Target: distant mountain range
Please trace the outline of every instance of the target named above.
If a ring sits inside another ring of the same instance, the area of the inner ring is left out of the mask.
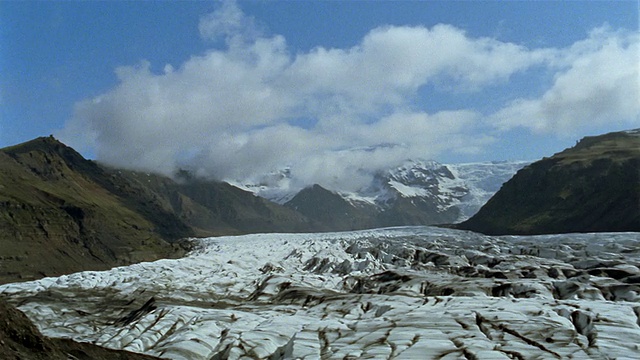
[[[235,184],[240,187],[297,211],[327,229],[336,230],[348,230],[377,227],[409,225],[425,225],[451,223],[465,220],[477,212],[480,208],[515,172],[530,163],[525,161],[458,164],[441,164],[435,161],[409,160],[399,166],[374,173],[370,184],[355,192],[349,192],[330,190],[316,184],[301,190],[291,189],[291,184],[297,181],[287,169],[266,175],[256,183]]]

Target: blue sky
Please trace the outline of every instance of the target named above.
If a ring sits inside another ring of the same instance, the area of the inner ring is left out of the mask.
[[[247,179],[288,165],[303,182],[319,182],[329,187],[353,187],[377,169],[392,166],[407,158],[432,158],[442,162],[460,162],[542,158],[572,145],[582,136],[640,127],[638,1],[460,1],[241,1],[237,2],[169,1],[56,2],[0,1],[0,148],[51,133],[88,156],[114,165],[170,173],[177,167],[186,167],[220,179]]]

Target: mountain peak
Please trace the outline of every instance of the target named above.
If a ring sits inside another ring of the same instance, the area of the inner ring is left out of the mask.
[[[89,172],[93,172],[97,171],[97,165],[92,161],[86,159],[80,154],[72,148],[61,142],[51,135],[46,137],[39,137],[29,141],[19,144],[1,149],[0,152],[4,152],[11,157],[17,162],[24,165],[28,165],[32,170],[40,175],[58,173],[62,171],[61,164],[64,163],[69,169]]]
[[[56,153],[65,157],[74,158],[80,157],[85,160],[81,155],[72,148],[61,142],[52,135],[44,137],[40,137],[15,145],[0,149],[0,151],[4,152],[14,157],[20,154],[23,154],[35,151],[39,151],[47,153]]]
[[[41,148],[45,148],[68,147],[61,142],[52,135],[40,137],[18,144],[0,149],[1,150],[7,152],[17,152],[28,151],[32,149]]]

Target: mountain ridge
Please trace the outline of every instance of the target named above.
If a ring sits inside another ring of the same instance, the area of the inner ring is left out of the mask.
[[[640,231],[640,129],[584,137],[573,147],[533,163],[517,172],[480,210],[477,214],[456,227],[494,235],[507,234],[539,234],[581,232],[624,231]]]
[[[0,236],[0,282],[21,281],[85,270],[102,270],[117,266],[169,257],[181,256],[188,248],[188,243],[179,240],[191,237],[260,232],[315,230],[304,217],[290,210],[223,183],[197,180],[179,183],[169,178],[137,172],[113,169],[83,158],[79,153],[52,137],[42,137],[0,150]]]
[[[0,176],[0,235],[0,256],[4,257],[0,265],[0,279],[4,281],[11,279],[23,280],[85,269],[104,269],[133,262],[150,260],[171,256],[177,249],[169,242],[154,232],[153,225],[149,220],[122,204],[121,200],[93,181],[92,177],[101,171],[96,164],[84,159],[74,150],[50,137],[36,139],[25,143],[0,150],[0,165],[3,170]]]
[[[334,230],[351,230],[378,227],[413,225],[427,225],[452,223],[467,219],[477,211],[501,185],[513,175],[515,171],[529,163],[525,161],[473,163],[465,164],[441,164],[436,161],[416,159],[406,161],[396,167],[377,171],[372,176],[371,183],[358,191],[350,192],[330,190],[318,184],[310,185],[295,193],[291,193],[290,184],[297,182],[293,174],[286,169],[280,172],[274,172],[255,184],[239,185],[249,191],[253,191],[256,195],[279,200],[286,206],[300,212],[308,218],[322,224],[324,228]]]

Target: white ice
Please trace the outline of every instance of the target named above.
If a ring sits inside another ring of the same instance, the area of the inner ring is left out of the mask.
[[[196,240],[199,248],[185,258],[138,264],[102,272],[88,272],[0,286],[0,294],[19,306],[47,336],[64,337],[171,359],[341,359],[345,358],[436,359],[563,359],[640,358],[640,233],[619,233],[492,237],[468,232],[430,227],[408,227],[338,233],[302,234],[261,234]]]

